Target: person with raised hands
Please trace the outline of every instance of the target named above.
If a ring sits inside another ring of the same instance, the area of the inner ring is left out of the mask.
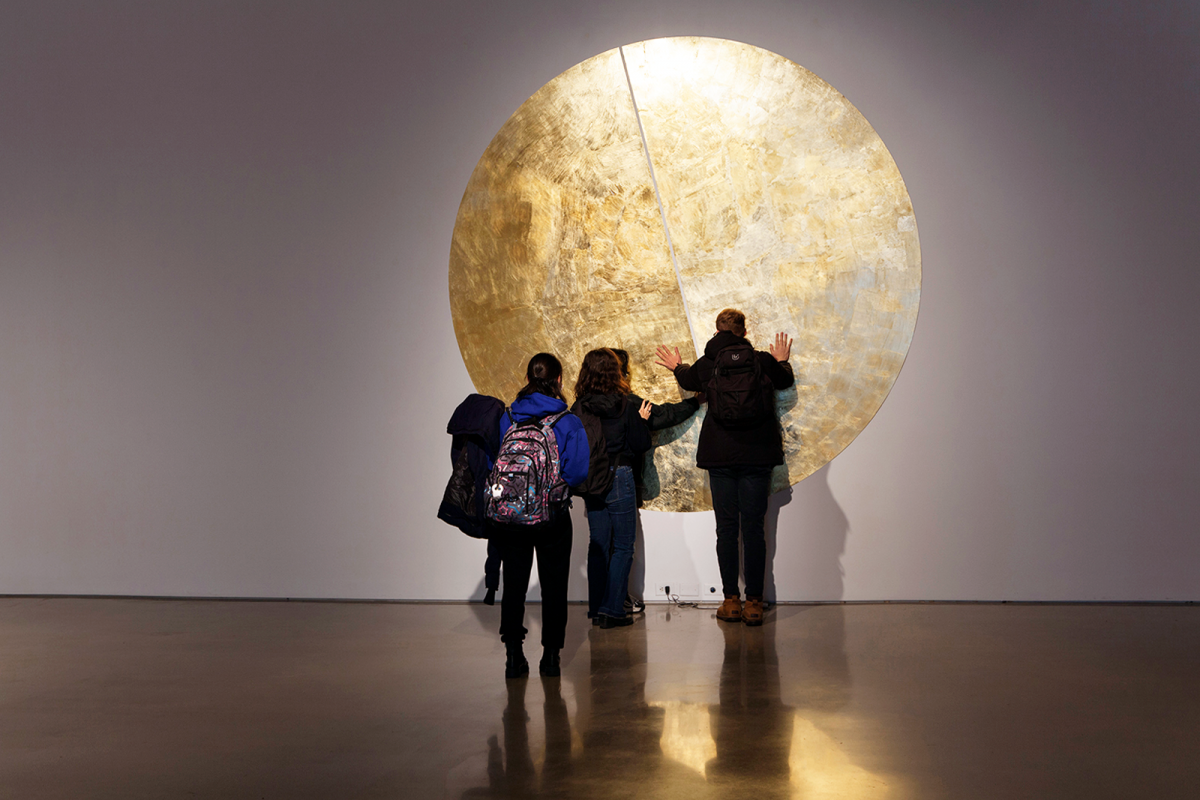
[[[757,351],[746,337],[746,317],[740,310],[726,308],[717,315],[715,333],[705,346],[704,354],[692,365],[684,363],[677,348],[657,347],[657,364],[672,371],[681,389],[705,393],[708,405],[697,448],[697,467],[708,471],[716,525],[716,551],[725,599],[716,613],[719,620],[756,626],[763,623],[763,593],[766,563],[765,520],[773,468],[784,463],[782,431],[775,412],[775,391],[791,387],[795,380],[789,360],[792,341],[785,333],[777,333],[768,351]],[[739,578],[739,532],[744,556],[745,604],[741,600]]]

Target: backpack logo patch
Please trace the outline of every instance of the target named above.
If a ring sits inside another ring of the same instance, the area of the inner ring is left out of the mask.
[[[773,414],[772,394],[752,346],[744,342],[725,347],[715,355],[713,372],[705,388],[708,397],[709,413],[719,425],[729,428],[744,428],[756,426]]]

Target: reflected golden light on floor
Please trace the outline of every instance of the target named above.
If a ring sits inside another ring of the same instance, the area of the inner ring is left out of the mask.
[[[860,800],[895,800],[909,795],[902,785],[895,777],[876,774],[852,762],[849,756],[837,741],[800,713],[796,713],[793,725],[791,751],[789,759],[793,797],[809,800],[831,800],[845,798]]]
[[[665,712],[661,744],[664,755],[704,775],[707,763],[716,757],[717,752],[710,725],[709,706],[679,701],[651,702],[652,707],[662,708]]]
[[[797,800],[831,800],[849,798],[856,800],[898,800],[912,796],[904,781],[895,776],[875,773],[855,763],[836,739],[821,729],[816,722],[799,712],[794,712],[789,757],[788,794]],[[679,701],[662,701],[649,704],[665,711],[661,743],[663,755],[710,779],[708,767],[718,756],[717,744],[712,731],[710,705]]]

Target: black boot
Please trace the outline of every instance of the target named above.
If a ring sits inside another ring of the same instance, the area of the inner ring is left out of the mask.
[[[495,596],[496,590],[492,588],[488,588],[486,591],[485,596],[483,600],[484,604],[491,606],[495,605]]]
[[[522,644],[518,643],[506,643],[507,657],[505,672],[506,679],[512,679],[526,677],[529,673],[529,665],[523,653]]]
[[[603,629],[608,629],[618,627],[622,627],[634,624],[635,618],[630,615],[619,617],[615,617],[603,614],[599,614],[599,626]]]
[[[544,648],[544,653],[539,665],[539,671],[542,676],[547,677],[561,677],[560,656],[560,652],[558,648]]]

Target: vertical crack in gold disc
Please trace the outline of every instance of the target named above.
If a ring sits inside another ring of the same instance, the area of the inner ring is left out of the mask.
[[[656,344],[676,345],[689,361],[695,358],[680,293],[684,293],[703,342],[719,309],[732,305],[747,313],[750,339],[763,349],[777,330],[792,333],[797,387],[778,398],[788,464],[776,471],[775,489],[796,483],[839,454],[876,413],[894,382],[911,341],[920,295],[920,259],[915,220],[899,170],[876,133],[848,101],[814,74],[777,55],[742,43],[700,38],[671,38],[625,46],[629,85],[617,49],[597,56],[556,77],[518,109],[493,139],[471,177],[456,220],[450,259],[451,308],[463,358],[478,390],[512,401],[529,355],[543,349],[560,355],[571,385],[583,354],[597,346],[625,347],[631,353],[635,391],[658,403],[681,397],[670,374],[652,364]],[[647,474],[650,510],[691,511],[711,508],[705,474],[694,466],[699,417],[660,435]],[[647,155],[652,159],[680,273],[677,284],[649,174]],[[644,152],[629,89],[635,94],[649,153]]]

